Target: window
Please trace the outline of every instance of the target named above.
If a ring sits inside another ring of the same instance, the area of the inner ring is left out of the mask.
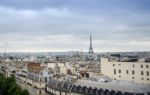
[[[132,77],[132,79],[135,79],[135,77]]]
[[[113,64],[113,68],[115,65],[116,64]]]
[[[149,78],[146,79],[149,80]]]
[[[135,73],[133,69],[132,72],[133,76]]]
[[[45,82],[47,82],[47,77],[45,77]]]
[[[126,74],[129,74],[129,72],[130,71],[126,70]]]
[[[42,82],[42,78],[40,78],[40,82]]]
[[[147,70],[147,76],[149,76],[149,72]]]
[[[41,91],[39,91],[39,94],[41,94]]]
[[[114,69],[114,74],[116,74],[116,69]]]
[[[144,73],[145,72],[141,71],[141,75],[144,75]]]
[[[119,76],[120,78],[122,77],[120,76]]]
[[[141,65],[141,68],[143,68],[143,65]]]
[[[135,66],[136,65],[133,65],[133,69]]]
[[[121,73],[121,70],[119,68],[119,73]]]
[[[149,65],[146,65],[146,68],[149,68]]]

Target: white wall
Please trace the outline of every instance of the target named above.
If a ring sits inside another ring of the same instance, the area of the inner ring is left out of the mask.
[[[108,59],[102,58],[101,61],[101,73],[107,76],[108,76],[113,79],[122,80],[126,80],[135,82],[140,83],[146,84],[150,84],[150,63],[134,62],[108,62]],[[114,74],[114,69],[116,69],[116,74]],[[141,76],[141,72],[142,70],[144,74],[142,75]],[[126,71],[127,69],[129,73],[127,75]],[[134,73],[136,74],[132,74],[132,71],[136,72]],[[149,76],[147,76],[147,72],[149,72]],[[141,68],[141,65],[143,65],[143,68]],[[121,73],[119,73],[119,70],[121,70]],[[146,67],[148,64],[149,68]]]

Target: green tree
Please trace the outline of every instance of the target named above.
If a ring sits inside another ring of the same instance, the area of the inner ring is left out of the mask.
[[[13,93],[13,94],[10,95],[21,95],[22,90],[20,90],[22,89],[18,86]]]
[[[14,92],[14,90],[15,92],[17,88],[18,90],[18,85],[16,83],[12,83],[12,85],[10,89],[9,89],[7,93],[8,95],[12,95]]]
[[[5,78],[1,73],[0,75],[0,89],[1,93],[0,94],[5,95],[29,95],[29,94],[28,90],[22,90],[20,86],[17,84],[16,85],[15,78],[13,77]]]
[[[5,78],[1,73],[0,76],[0,90],[4,82]]]
[[[3,83],[1,89],[2,89],[2,93],[3,95],[7,95],[8,90],[13,86],[10,84],[15,83],[15,81],[14,77],[9,77],[11,78],[6,78]]]
[[[26,89],[22,91],[20,95],[29,95],[28,89],[27,91]]]

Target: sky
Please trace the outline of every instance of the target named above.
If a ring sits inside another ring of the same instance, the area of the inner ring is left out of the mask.
[[[6,52],[49,52],[72,51],[81,51],[88,52],[89,46],[89,38],[92,34],[93,46],[94,52],[109,52],[132,51],[150,51],[150,0],[0,0],[0,52],[4,52],[6,45],[5,45],[7,41],[7,45]]]

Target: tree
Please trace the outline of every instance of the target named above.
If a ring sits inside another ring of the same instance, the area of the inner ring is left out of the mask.
[[[2,75],[0,73],[0,95],[29,95],[29,94],[28,90],[22,90],[20,86],[17,84],[16,85],[15,78],[14,77],[6,78]]]
[[[16,90],[17,88],[18,90],[18,85],[16,83],[12,83],[12,85],[10,89],[8,90],[7,95],[13,95]]]
[[[22,91],[20,95],[29,95],[28,89],[27,91],[26,89]]]
[[[21,95],[22,89],[18,86],[13,93],[13,94],[10,95]]]
[[[1,91],[2,89],[2,94],[4,95],[8,95],[8,93],[7,93],[10,88],[11,88],[13,83],[15,83],[15,78],[13,77],[9,77],[11,78],[6,78],[3,83],[2,86]]]
[[[5,78],[1,73],[0,76],[0,90],[4,82]]]

